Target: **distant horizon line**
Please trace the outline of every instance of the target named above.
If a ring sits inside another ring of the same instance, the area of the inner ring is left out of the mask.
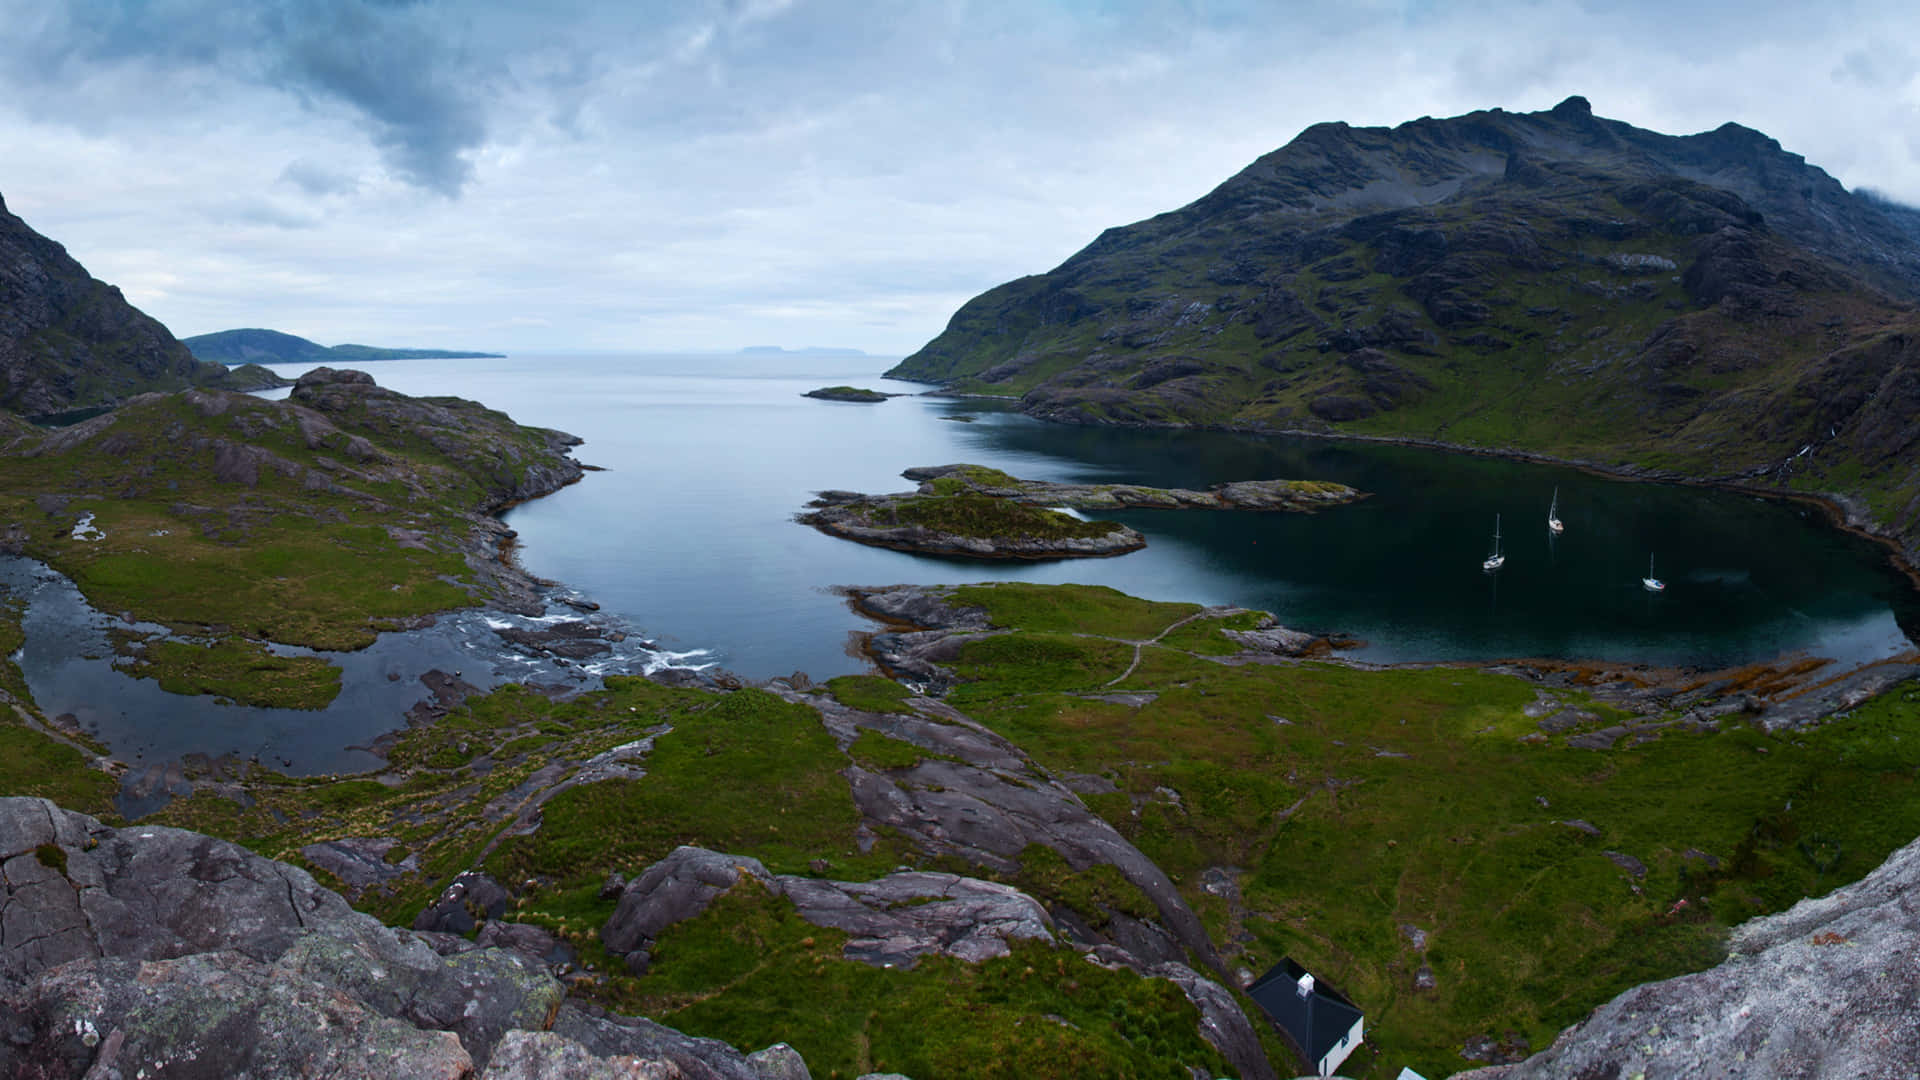
[[[746,357],[757,356],[824,357],[840,357],[885,360],[903,359],[909,352],[871,352],[863,350],[819,347],[785,348],[756,346],[731,348],[727,347],[585,347],[535,346],[523,348],[493,346],[482,350],[503,357],[534,354],[563,355],[700,356],[723,356]],[[291,364],[309,362],[301,360],[268,361],[267,364]],[[405,349],[413,346],[381,346],[385,348]],[[454,357],[446,359],[476,359],[485,357]]]

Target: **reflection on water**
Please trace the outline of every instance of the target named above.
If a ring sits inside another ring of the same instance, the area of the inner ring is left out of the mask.
[[[1719,666],[1801,649],[1858,662],[1905,650],[1915,597],[1879,546],[1827,527],[1809,507],[1716,490],[1612,481],[1565,469],[1359,442],[1047,425],[1012,413],[1001,402],[908,397],[870,406],[803,399],[806,389],[844,383],[913,391],[878,379],[884,358],[714,356],[544,356],[365,364],[382,384],[412,394],[456,394],[510,410],[516,419],[583,435],[579,458],[610,470],[511,512],[527,568],[575,587],[676,650],[711,649],[717,662],[753,678],[803,671],[820,678],[865,667],[847,648],[850,634],[868,628],[830,588],[835,585],[1012,580],[1101,584],[1153,599],[1264,607],[1295,627],[1348,632],[1370,643],[1357,655],[1375,662],[1540,656]],[[48,712],[74,712],[124,754],[173,757],[188,751],[283,754],[307,772],[367,767],[373,758],[355,747],[398,725],[427,668],[462,669],[473,683],[532,677],[544,660],[478,661],[500,653],[481,615],[452,616],[428,633],[384,635],[373,649],[332,658],[348,672],[341,702],[321,713],[236,708],[176,697],[113,673],[103,633],[64,584],[38,586],[26,659]],[[902,468],[971,460],[1040,481],[1119,481],[1185,488],[1266,476],[1339,480],[1373,493],[1368,500],[1315,515],[1136,511],[1113,515],[1148,536],[1149,548],[1120,558],[1025,565],[931,558],[839,541],[791,522],[815,489],[903,490]],[[1491,577],[1481,571],[1493,517],[1501,514],[1506,564]],[[1670,587],[1655,595],[1639,585],[1651,554]],[[1544,525],[1555,487],[1566,532],[1555,538]]]
[[[939,583],[1004,579],[1105,584],[1146,598],[1260,606],[1296,627],[1347,631],[1371,643],[1359,655],[1375,661],[1551,656],[1698,665],[1731,664],[1801,648],[1863,660],[1905,648],[1900,622],[1914,598],[1879,546],[1827,527],[1810,507],[1710,489],[1613,481],[1566,469],[1360,442],[1050,425],[1028,419],[993,401],[910,398],[863,406],[802,399],[803,390],[839,383],[880,387],[884,359],[803,357],[607,356],[416,362],[374,368],[376,377],[402,391],[451,393],[507,404],[521,421],[564,428],[587,439],[578,456],[612,470],[511,512],[528,568],[572,585],[664,638],[714,648],[725,666],[757,678],[803,669],[817,678],[861,668],[845,650],[848,633],[866,628],[827,587],[840,584]],[[1148,536],[1149,548],[1120,558],[1031,565],[940,559],[854,545],[791,523],[815,489],[903,490],[902,468],[973,461],[1033,479],[1196,487],[1243,478],[1292,477],[1338,480],[1373,493],[1371,499],[1315,515],[1136,511],[1113,515]],[[1506,563],[1491,582],[1481,571],[1495,514],[1502,515]],[[1651,553],[1670,588],[1654,596],[1639,585]],[[1544,523],[1556,486],[1565,533],[1555,538]]]
[[[524,617],[472,610],[443,615],[428,629],[383,634],[365,650],[340,653],[276,646],[281,654],[319,656],[343,670],[341,694],[324,710],[300,710],[221,704],[209,696],[191,697],[164,692],[154,680],[133,678],[116,667],[110,628],[161,633],[164,627],[127,623],[90,607],[70,580],[34,560],[0,555],[0,602],[22,603],[25,644],[10,657],[21,668],[37,704],[48,717],[66,716],[136,770],[196,753],[254,758],[274,769],[294,775],[360,771],[380,766],[382,760],[367,748],[378,736],[403,726],[407,709],[428,695],[419,677],[437,668],[484,689],[509,681],[586,685],[603,671],[644,671],[676,661],[693,664],[699,658],[661,656],[635,637],[590,662],[565,664],[507,649],[495,631],[507,627],[533,628],[578,614]]]

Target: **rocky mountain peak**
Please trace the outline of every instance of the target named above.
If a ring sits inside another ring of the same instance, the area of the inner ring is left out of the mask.
[[[223,365],[201,363],[160,324],[129,304],[117,288],[93,278],[60,244],[42,235],[7,210],[0,199],[0,408],[35,417],[116,404],[139,393],[222,383],[227,373]]]
[[[1592,117],[1592,108],[1588,99],[1579,95],[1570,95],[1551,110],[1551,114],[1564,120],[1572,120]]]

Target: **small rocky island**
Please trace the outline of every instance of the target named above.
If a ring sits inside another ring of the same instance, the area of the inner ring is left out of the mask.
[[[881,403],[892,397],[907,395],[885,393],[869,389],[844,385],[820,388],[806,392],[803,396],[823,400],[857,403]]]
[[[1308,512],[1362,498],[1365,494],[1344,485],[1317,481],[1267,480],[1226,483],[1201,491],[1118,484],[1069,484],[1022,480],[985,466],[959,464],[907,469],[902,476],[920,483],[916,491],[881,495],[824,490],[796,520],[847,540],[921,553],[995,559],[1046,559],[1115,556],[1143,548],[1147,542],[1137,531],[1113,521],[1088,521],[1074,512],[1148,508]]]

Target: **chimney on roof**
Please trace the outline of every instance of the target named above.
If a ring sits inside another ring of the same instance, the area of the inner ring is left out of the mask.
[[[1310,995],[1313,991],[1315,983],[1314,977],[1309,973],[1302,973],[1297,982],[1297,992],[1300,997],[1304,998]]]

